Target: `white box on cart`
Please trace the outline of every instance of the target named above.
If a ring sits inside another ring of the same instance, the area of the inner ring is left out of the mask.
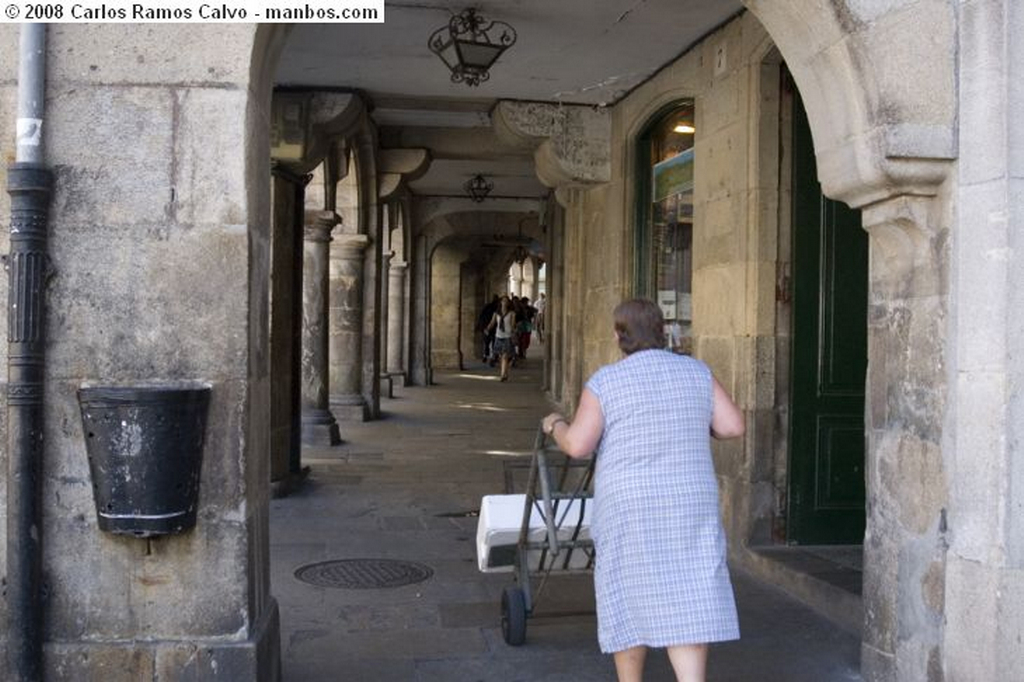
[[[526,494],[485,495],[481,501],[477,532],[478,567],[481,572],[512,572],[523,517]],[[583,519],[577,540],[591,540],[589,531],[592,500],[573,499],[569,500],[559,500],[557,510],[554,515],[559,540],[570,541],[580,519],[581,508]],[[543,508],[543,502],[538,499],[531,512],[528,537],[530,542],[541,542],[545,540],[547,531],[543,516],[538,507]],[[582,569],[588,566],[588,556],[581,548],[573,550],[568,569]],[[537,550],[530,550],[528,558],[532,570],[537,570],[541,552]],[[554,566],[561,569],[568,548],[562,548]],[[552,560],[550,550],[546,558],[546,564]]]

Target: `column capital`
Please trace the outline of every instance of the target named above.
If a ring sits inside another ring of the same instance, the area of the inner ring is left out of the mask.
[[[305,213],[304,236],[304,240],[310,242],[328,242],[332,241],[331,233],[334,228],[342,222],[340,216],[332,211],[308,211]]]
[[[405,271],[408,267],[408,263],[403,260],[397,260],[392,259],[389,266],[389,271],[393,273],[401,273]]]

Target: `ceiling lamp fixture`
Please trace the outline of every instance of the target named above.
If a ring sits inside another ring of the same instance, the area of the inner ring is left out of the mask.
[[[507,48],[511,47],[516,41],[517,35],[511,25],[500,21],[486,21],[473,7],[451,17],[447,25],[435,30],[428,42],[429,49],[440,57],[451,72],[451,80],[456,83],[461,82],[469,86],[476,86],[489,79],[489,69]]]
[[[474,202],[482,202],[494,188],[494,183],[489,181],[483,176],[478,174],[466,182],[463,187]]]
[[[691,134],[695,133],[695,128],[693,125],[686,123],[679,123],[673,128],[674,132],[682,134]]]
[[[529,251],[521,245],[518,245],[515,249],[513,253],[513,258],[516,263],[521,266],[523,265],[529,256]]]

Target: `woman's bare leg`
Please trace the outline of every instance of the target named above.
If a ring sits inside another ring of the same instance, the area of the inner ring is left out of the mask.
[[[708,648],[706,644],[698,644],[696,645],[681,645],[668,647],[667,652],[678,682],[705,682],[705,673]]]
[[[509,363],[509,356],[504,353],[501,355],[500,366],[500,375],[503,379],[508,377]]]
[[[637,646],[614,653],[614,659],[619,682],[642,682],[643,672],[647,649],[645,646]]]

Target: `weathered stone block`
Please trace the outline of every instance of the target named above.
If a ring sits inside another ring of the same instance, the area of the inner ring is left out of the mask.
[[[742,229],[746,208],[745,201],[733,194],[702,204],[700,212],[703,216],[702,224],[695,228],[693,262],[695,270],[704,267],[735,263],[740,259],[745,250],[743,246],[744,235]]]
[[[1004,366],[1006,354],[1005,328],[1007,319],[1008,273],[1011,257],[1005,181],[996,181],[959,188],[959,229],[972,238],[960,240],[956,252],[956,297],[952,303],[958,326],[971,332],[960,336],[957,343],[957,363],[960,371],[980,370],[997,371]]]
[[[738,335],[745,332],[745,301],[743,295],[743,264],[732,264],[722,266],[702,268],[694,272],[693,297],[693,315],[695,334],[701,335],[724,336]]]
[[[927,0],[896,8],[873,20],[868,29],[852,38],[862,43],[857,51],[874,56],[874,73],[879,100],[877,104],[885,122],[898,125],[906,120],[916,125],[933,124],[947,128],[952,121],[956,106],[953,78],[956,57],[953,51],[941,48],[955,44],[955,9],[941,0]],[[908,88],[907,83],[929,83],[929,88]],[[890,148],[889,153],[902,155],[910,150]],[[953,149],[948,147],[946,154],[953,154]],[[942,144],[952,144],[951,137]]]
[[[715,377],[731,395],[737,394],[737,371],[735,358],[736,348],[736,340],[728,337],[715,337],[708,335],[702,335],[699,339],[699,344],[695,355],[709,366]]]
[[[1010,112],[1020,111],[1024,104],[1024,87],[1022,87],[1022,51],[1024,47],[1020,38],[1024,33],[1024,12],[1019,4],[1011,3],[1006,6],[1006,36],[1010,37],[1008,48],[1008,96],[1006,110]],[[1008,148],[1010,176],[1014,178],[1024,178],[1024,135],[1018,126],[1007,126],[1009,139]]]
[[[695,197],[710,202],[730,197],[736,200],[739,194],[745,191],[745,181],[747,177],[747,156],[745,147],[747,138],[746,122],[736,121],[703,138],[697,143],[694,166]],[[730,229],[738,229],[743,223],[737,222],[730,225]]]
[[[244,203],[246,176],[243,155],[238,151],[244,147],[246,101],[247,91],[188,88],[174,92],[175,107],[173,165],[175,172],[173,179],[174,200],[171,208],[175,219],[193,225],[241,225],[248,219]],[[210,130],[218,130],[218,135],[210,135]]]
[[[49,372],[56,377],[110,381],[164,378],[201,378],[242,377],[246,374],[248,288],[246,254],[247,239],[245,229],[205,230],[163,236],[150,234],[144,240],[136,227],[110,228],[99,235],[76,231],[75,237],[50,242],[57,274],[51,285]]]
[[[961,124],[958,130],[960,141],[959,175],[965,186],[1002,178],[1007,169],[1008,153],[1008,130],[1015,126],[1006,126],[1005,119],[1008,104],[1007,79],[1012,66],[1006,60],[1009,36],[1005,15],[1010,5],[1000,2],[981,1],[965,3],[961,10],[959,70],[959,101]],[[961,186],[961,192],[970,187]],[[973,214],[961,212],[965,217]]]
[[[60,643],[47,645],[44,651],[44,663],[45,679],[54,682],[134,682],[154,679],[154,662],[153,651],[147,647],[119,645],[105,646],[95,646]]]
[[[1006,376],[1000,373],[964,372],[958,376],[956,384],[956,444],[953,454],[950,475],[950,506],[948,519],[952,540],[952,550],[964,560],[985,561],[996,548],[1004,545],[1003,529],[995,520],[1003,517],[1001,508],[1006,502],[1006,446],[1003,436],[1005,425],[1000,402],[1006,391]]]
[[[105,23],[78,23],[74,24],[52,24],[49,33],[51,63],[48,76],[54,84],[79,83],[128,84],[142,82],[184,83],[222,86],[248,82],[253,52],[253,37],[257,28],[251,24],[140,24],[136,30],[126,31],[123,24]]]
[[[1020,616],[1024,611],[1024,571],[1016,568],[1001,570],[998,609],[997,649],[1000,653],[996,666],[995,679],[1012,679],[1021,675],[1024,669],[1024,620]]]
[[[996,671],[999,664],[998,639],[999,626],[998,599],[1000,588],[998,575],[988,567],[973,560],[967,559],[951,551],[947,558],[945,603],[946,607],[944,640],[945,678],[950,681],[1011,679],[1000,676]]]
[[[52,214],[59,217],[52,226],[53,239],[70,238],[65,236],[71,226],[146,224],[155,226],[164,223],[174,199],[174,182],[172,177],[175,104],[173,91],[158,87],[71,88],[47,108],[47,160],[55,174]],[[114,112],[118,115],[100,116],[95,112]]]
[[[714,139],[721,135],[726,135],[726,140],[730,140],[735,136],[728,134],[728,129],[740,122],[741,107],[740,103],[746,100],[747,90],[747,81],[732,73],[728,73],[724,76],[715,79],[700,100],[701,120],[701,137],[703,141]],[[719,46],[724,46],[728,55],[738,62],[740,55],[735,51],[736,45],[728,41],[712,40],[712,60],[714,60]]]
[[[870,500],[864,543],[864,571],[863,594],[864,622],[864,644],[870,647],[883,658],[895,655],[898,624],[897,612],[899,601],[899,571],[898,548],[901,537],[897,529],[891,525]]]
[[[872,456],[877,462],[880,489],[872,491],[898,510],[900,526],[904,531],[921,534],[938,522],[941,511],[947,503],[946,478],[939,444],[924,441],[907,432],[887,431],[873,442]]]

